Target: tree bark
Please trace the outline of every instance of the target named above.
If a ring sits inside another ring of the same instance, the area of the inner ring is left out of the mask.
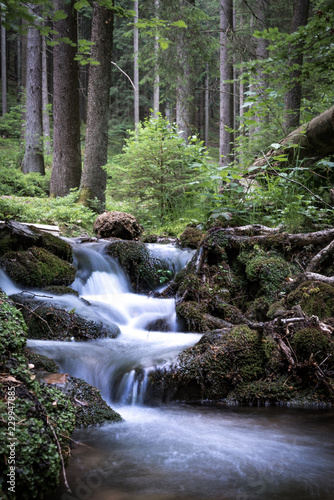
[[[192,71],[187,52],[187,32],[183,29],[179,29],[177,44],[178,64],[178,72],[176,92],[176,121],[179,131],[179,135],[187,141],[192,134],[192,128],[194,120],[193,103],[193,90]],[[185,0],[180,0],[180,6],[181,18],[182,16],[182,10],[185,6]],[[189,0],[189,4],[194,5],[194,0]]]
[[[44,153],[48,155],[51,154],[52,149],[51,142],[50,121],[48,93],[48,83],[47,60],[47,53],[46,40],[44,35],[42,41],[42,91],[43,113],[43,133]]]
[[[27,79],[26,102],[25,144],[25,152],[22,164],[22,169],[23,173],[36,172],[45,175],[43,148],[43,129],[42,106],[42,38],[37,28],[29,27],[27,35]]]
[[[160,97],[160,83],[159,66],[158,62],[159,46],[159,38],[156,34],[154,43],[155,65],[154,69],[155,73],[154,79],[153,100],[153,117],[158,118],[159,111]],[[159,0],[154,0],[155,8],[155,17],[159,19]]]
[[[233,0],[220,0],[220,146],[219,150],[220,156],[220,165],[226,165],[231,161],[233,133],[228,130],[233,128],[233,83],[231,83],[233,79],[233,68],[230,59],[228,47],[230,35],[233,30]]]
[[[301,51],[298,56],[294,57],[290,62],[291,67],[296,66],[297,68],[292,71],[289,78],[293,83],[293,87],[288,90],[285,96],[285,121],[284,125],[286,130],[289,131],[299,126],[300,120],[300,111],[302,95],[302,85],[300,79],[300,69],[303,63],[303,54]],[[305,26],[307,24],[310,0],[294,0],[293,5],[293,14],[291,28],[291,33],[296,32],[301,26]]]
[[[281,147],[278,149],[272,149],[264,156],[258,158],[252,165],[252,167],[261,167],[267,164],[271,157],[283,154],[287,154],[287,163],[291,163],[297,160],[301,161],[310,158],[313,162],[334,153],[334,106],[333,106],[321,114],[314,118],[308,123],[291,132],[287,137],[280,142]]]
[[[109,94],[111,83],[111,59],[113,35],[113,15],[111,11],[94,2],[93,11],[92,34],[92,40],[94,44],[91,51],[91,56],[94,61],[98,61],[100,65],[91,65],[89,69],[88,103],[86,137],[84,161],[80,190],[80,201],[89,206],[91,200],[97,198],[100,210],[103,211],[105,203],[106,177],[106,171],[102,168],[107,162],[108,137],[109,103]]]
[[[6,31],[5,27],[1,24],[1,71],[2,93],[2,117],[7,113],[7,73],[6,40]],[[2,13],[1,15],[1,21],[5,18]]]
[[[81,160],[80,135],[78,64],[74,59],[77,48],[77,28],[76,11],[73,10],[74,0],[68,3],[63,0],[54,0],[54,10],[63,10],[68,18],[60,20],[55,23],[55,29],[58,33],[54,39],[66,37],[70,39],[72,44],[61,42],[54,47],[53,56],[54,63],[53,108],[53,119],[54,123],[53,134],[53,166],[50,185],[50,195],[55,196],[66,196],[72,188],[78,188],[80,184],[81,172]]]
[[[134,119],[135,129],[139,123],[139,68],[138,64],[139,42],[139,34],[137,24],[139,11],[138,0],[135,0],[134,3],[135,16],[134,21],[134,88]]]

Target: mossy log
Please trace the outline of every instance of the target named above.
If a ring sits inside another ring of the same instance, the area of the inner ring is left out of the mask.
[[[287,162],[291,163],[297,159],[300,161],[308,158],[312,158],[312,162],[316,161],[334,153],[334,105],[332,107],[320,114],[307,123],[302,125],[290,133],[287,137],[280,141],[280,149],[272,149],[267,152],[265,156],[260,157],[251,165],[253,171],[255,166],[260,168],[268,164],[273,156],[287,154]]]

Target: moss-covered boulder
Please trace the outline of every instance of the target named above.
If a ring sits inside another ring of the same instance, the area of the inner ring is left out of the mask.
[[[182,323],[183,329],[190,332],[206,332],[217,329],[225,327],[226,323],[218,317],[216,317],[208,313],[206,304],[191,301],[187,301],[179,304],[176,308],[177,315],[179,319]]]
[[[317,328],[308,327],[297,331],[293,336],[290,342],[298,361],[300,362],[312,360],[318,363],[322,363],[328,356],[332,357],[334,354],[334,341],[329,335]]]
[[[36,247],[32,247],[24,251],[10,251],[4,254],[0,259],[0,266],[6,271],[10,278],[23,287],[34,288],[40,289],[51,286],[67,286],[74,282],[76,270],[74,266],[68,262],[56,256],[43,248]]]
[[[27,250],[32,247],[44,248],[61,259],[72,263],[72,247],[65,241],[49,233],[43,232],[37,228],[14,221],[10,221],[0,225],[0,256],[10,251],[20,251]]]
[[[179,242],[181,246],[181,247],[194,248],[199,248],[200,244],[203,239],[203,233],[200,229],[195,226],[187,226],[185,230],[183,232],[179,237]]]
[[[128,275],[134,291],[138,293],[148,293],[161,284],[161,280],[162,272],[168,270],[168,265],[159,258],[152,256],[144,243],[137,241],[127,241],[115,240],[107,247],[107,254],[116,259],[120,264]]]
[[[133,240],[139,237],[143,231],[143,227],[139,224],[137,220],[133,215],[122,212],[114,211],[112,212],[104,212],[98,216],[94,223],[93,230],[99,236],[103,238],[115,237],[127,240]]]
[[[206,399],[215,400],[226,398],[230,392],[239,384],[252,382],[264,378],[272,368],[272,364],[276,362],[277,345],[271,337],[263,337],[256,332],[245,326],[238,326],[231,329],[227,329],[204,335],[196,345],[187,349],[179,355],[177,364],[173,367],[171,371],[163,374],[155,373],[152,377],[153,383],[163,382],[167,394],[172,394],[173,399],[191,401]]]
[[[100,323],[82,318],[73,311],[70,312],[64,309],[59,308],[49,303],[30,299],[25,299],[20,295],[10,296],[15,302],[16,307],[20,309],[25,320],[28,330],[28,336],[30,339],[51,340],[72,340],[83,341],[101,338],[116,338],[120,333],[119,327],[115,324],[110,323],[107,327]]]
[[[247,287],[250,293],[254,297],[266,296],[267,297],[275,297],[280,288],[291,274],[292,270],[290,264],[281,256],[272,251],[265,251],[257,246],[251,251],[242,250],[237,260],[244,265],[245,274],[247,279]]]
[[[297,289],[290,293],[283,302],[285,307],[289,309],[293,306],[300,305],[303,311],[310,316],[315,315],[322,319],[328,318],[334,316],[334,286],[325,283],[314,281],[308,281],[300,284]]]

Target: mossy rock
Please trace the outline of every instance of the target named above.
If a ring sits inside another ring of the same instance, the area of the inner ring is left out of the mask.
[[[169,268],[167,264],[160,259],[152,256],[144,243],[137,241],[124,241],[118,240],[111,243],[107,249],[107,253],[118,261],[128,275],[134,291],[138,293],[148,293],[160,285],[160,279],[161,271],[167,271]]]
[[[267,372],[271,369],[271,361],[277,349],[276,343],[269,337],[264,338],[254,331],[245,326],[237,326],[230,330],[222,330],[220,334],[216,332],[206,335],[194,346],[187,349],[180,354],[176,365],[169,374],[164,374],[164,385],[174,387],[174,399],[188,400],[199,400],[203,399],[216,400],[226,398],[230,392],[239,384],[247,382],[248,383],[266,377]]]
[[[72,262],[72,248],[70,244],[54,235],[49,233],[43,232],[33,226],[28,226],[15,221],[10,221],[0,225],[0,256],[10,251],[20,251],[27,250],[32,247],[38,247],[43,248],[65,261]]]
[[[59,371],[59,367],[55,361],[41,354],[36,353],[32,351],[29,349],[25,349],[24,353],[29,363],[33,364],[34,366],[34,371],[42,370],[43,371],[51,373],[55,372],[54,373]]]
[[[253,296],[258,297],[265,295],[268,297],[274,297],[280,289],[288,277],[291,275],[292,271],[291,265],[281,256],[273,252],[266,252],[258,247],[251,251],[242,250],[237,260],[245,266],[245,273],[250,291]]]
[[[54,286],[67,286],[74,282],[76,271],[75,267],[71,264],[54,255],[45,249],[36,247],[32,247],[28,250],[19,252],[10,251],[3,255],[0,260],[0,266],[6,271],[10,278],[21,286],[40,289],[45,287]]]
[[[206,304],[202,303],[198,303],[193,301],[185,301],[178,305],[176,308],[178,319],[182,321],[185,329],[190,332],[200,332],[200,333],[226,327],[226,322],[219,318],[212,315],[208,313]]]
[[[260,380],[249,382],[241,383],[232,391],[228,395],[228,401],[245,405],[257,405],[278,404],[276,403],[284,404],[289,402],[297,397],[299,388],[295,382],[287,381],[287,376],[282,376],[278,377],[270,377],[264,380]]]
[[[77,428],[94,426],[103,424],[107,422],[119,422],[123,420],[121,415],[108,406],[106,402],[102,398],[98,389],[90,385],[82,379],[74,377],[67,377],[67,383],[59,387],[62,392],[70,399],[75,409],[75,427]]]
[[[27,299],[23,299],[19,294],[11,297],[15,302],[16,307],[20,309],[25,320],[28,330],[28,336],[30,339],[47,340],[71,340],[84,341],[102,338],[115,338],[120,334],[120,330],[117,325],[110,323],[107,327],[100,323],[85,319],[73,312],[53,306],[46,302]]]
[[[198,228],[194,226],[187,226],[183,233],[178,237],[181,247],[193,248],[194,249],[200,248],[199,247],[203,239],[203,232]]]
[[[305,328],[296,332],[290,342],[293,349],[299,362],[306,361],[312,359],[318,363],[324,362],[325,358],[331,357],[332,358],[334,354],[334,343],[331,338],[319,329],[308,327],[310,328]]]
[[[295,305],[300,305],[303,311],[310,316],[315,315],[322,319],[328,318],[334,316],[334,286],[325,283],[314,281],[307,281],[300,284],[297,289],[290,293],[284,301],[285,308],[290,308]]]

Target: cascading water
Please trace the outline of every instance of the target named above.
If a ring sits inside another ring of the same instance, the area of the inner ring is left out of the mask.
[[[37,341],[30,340],[28,345],[36,351],[44,354],[56,360],[63,371],[73,376],[80,377],[100,389],[101,394],[108,403],[144,404],[149,372],[157,368],[171,363],[182,349],[195,343],[201,337],[196,334],[187,335],[178,333],[174,299],[159,299],[132,293],[130,283],[124,271],[114,259],[105,253],[105,247],[111,243],[107,242],[81,244],[73,246],[74,262],[78,270],[72,288],[79,292],[80,299],[68,295],[63,297],[50,299],[63,307],[73,309],[81,315],[101,321],[107,326],[111,322],[116,323],[121,329],[121,335],[116,339],[106,339],[88,343],[80,342],[73,343]],[[173,273],[183,267],[193,252],[187,250],[183,251],[171,245],[162,250],[155,245],[150,245],[150,252],[169,263]],[[164,325],[163,332],[156,331],[156,324]],[[172,259],[170,254],[177,258]]]
[[[80,293],[80,299],[69,294],[61,297],[43,298],[88,318],[108,324],[116,322],[122,333],[115,339],[104,339],[88,342],[29,341],[30,348],[55,359],[61,367],[62,371],[82,378],[100,389],[102,396],[125,418],[124,422],[76,431],[73,438],[79,442],[73,451],[67,474],[72,494],[61,485],[50,500],[311,500],[332,500],[334,484],[333,411],[302,410],[282,408],[233,408],[206,406],[172,405],[156,407],[145,406],[148,373],[158,366],[165,366],[174,361],[180,351],[196,342],[200,335],[178,333],[174,300],[153,298],[131,293],[129,281],[117,262],[104,253],[106,242],[74,245],[75,264],[78,270],[73,287]],[[191,256],[191,252],[180,250],[170,245],[149,245],[149,249],[155,256],[170,262],[170,268],[177,272]],[[18,288],[0,270],[0,284],[8,294],[19,292]],[[157,332],[157,324],[165,326]]]

